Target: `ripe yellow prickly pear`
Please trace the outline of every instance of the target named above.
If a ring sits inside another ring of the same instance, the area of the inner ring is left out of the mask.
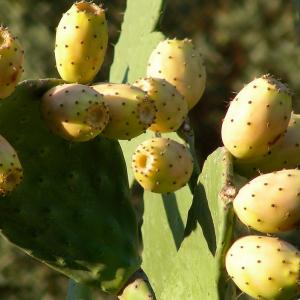
[[[257,177],[241,188],[233,202],[234,210],[241,221],[248,226],[263,233],[272,233],[289,230],[300,225],[300,170],[292,169],[294,170],[284,170],[262,175]]]
[[[244,237],[236,241],[227,252],[226,259],[226,268],[228,273],[232,279],[241,290],[255,299],[264,300],[294,300],[300,292],[299,276],[300,252],[292,245],[284,241],[274,237],[258,236],[252,236]]]
[[[0,135],[0,194],[3,195],[14,190],[17,185],[22,181],[23,176],[23,172],[22,167],[17,154],[13,147],[9,143],[4,137]]]
[[[52,131],[65,139],[72,141],[86,141],[91,139],[98,135],[106,126],[109,120],[109,111],[103,100],[103,96],[91,88],[91,87],[80,84],[63,84],[50,89],[43,97],[41,110],[47,125]]]
[[[23,66],[24,52],[17,38],[10,33],[7,28],[0,27],[0,99],[6,98],[14,91],[16,86],[20,79],[21,75],[23,71]]]
[[[300,164],[300,115],[292,114],[287,130],[282,139],[266,154],[257,158],[257,159],[248,161],[246,160],[235,160],[235,166],[237,171],[246,176],[250,176],[254,174],[262,173],[266,173],[283,169],[294,168],[298,167]]]
[[[190,178],[193,170],[193,161],[191,153],[186,146],[168,138],[154,138],[145,141],[138,146],[135,151],[132,158],[132,166],[135,178],[145,190],[149,190],[156,193],[163,193],[172,192],[184,186]]]
[[[55,55],[57,68],[60,75],[65,81],[69,82],[86,83],[91,82],[99,70],[103,62],[107,48],[108,38],[108,32],[104,8],[91,2],[81,1],[73,4],[71,8],[64,14],[58,25],[56,34]]]
[[[191,40],[186,39],[182,40],[172,40],[168,39],[159,43],[150,56],[148,63],[147,76],[157,78],[162,78],[166,80],[176,87],[177,90],[184,96],[189,108],[190,109],[194,107],[200,99],[205,89],[206,77],[206,72],[203,61],[202,55],[199,50],[199,49],[194,46]]]
[[[242,159],[251,159],[267,153],[283,135],[288,125],[290,118],[292,109],[291,104],[291,96],[287,87],[280,82],[268,74],[254,80],[245,86],[236,96],[232,101],[225,117],[222,127],[222,139],[225,146],[235,157]]]
[[[152,100],[150,100],[145,92],[138,88],[128,84],[114,84],[110,83],[106,84],[100,83],[92,86],[93,89],[103,95],[105,103],[109,107],[110,117],[110,121],[108,125],[102,133],[106,137],[124,140],[127,140],[135,137],[143,133],[153,122],[155,118],[156,110]]]
[[[139,80],[134,83],[134,85],[140,88],[148,94],[148,95],[154,102],[157,110],[155,122],[148,128],[155,132],[169,132],[176,131],[181,125],[185,119],[188,113],[188,109],[187,104],[183,96],[177,91],[175,87],[165,80],[164,79],[147,77]]]

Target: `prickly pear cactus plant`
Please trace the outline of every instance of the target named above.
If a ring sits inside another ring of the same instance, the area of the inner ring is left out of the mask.
[[[128,0],[119,41],[115,48],[115,56],[108,83],[91,83],[103,63],[107,42],[107,27],[103,8],[90,2],[81,1],[74,4],[62,18],[57,30],[55,51],[57,67],[62,79],[31,80],[20,83],[12,95],[0,102],[0,227],[2,235],[26,253],[70,278],[67,300],[91,300],[91,287],[95,287],[105,300],[112,296],[122,300],[228,300],[247,299],[248,295],[255,299],[274,300],[292,300],[300,294],[299,279],[299,209],[299,171],[292,169],[262,175],[250,181],[250,177],[258,171],[253,162],[274,167],[271,158],[290,154],[292,163],[297,162],[298,145],[297,116],[293,116],[288,128],[292,110],[290,91],[281,83],[268,75],[256,79],[242,89],[230,106],[222,127],[222,136],[225,147],[218,148],[206,159],[201,173],[194,141],[193,129],[189,123],[188,111],[197,104],[205,89],[206,73],[202,55],[190,40],[169,40],[156,30],[165,4],[163,0]],[[253,229],[278,236],[257,236]],[[278,169],[282,163],[274,163]]]

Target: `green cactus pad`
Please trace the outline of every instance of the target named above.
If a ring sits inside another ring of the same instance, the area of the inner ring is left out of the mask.
[[[232,238],[233,220],[233,212],[231,201],[236,192],[232,170],[231,156],[224,148],[220,148],[210,155],[205,163],[194,193],[193,203],[189,212],[185,232],[185,236],[177,255],[173,260],[173,268],[168,272],[169,277],[164,285],[160,300],[167,300],[171,294],[173,300],[187,299],[194,300],[203,299],[226,300],[234,294],[234,288],[226,275],[224,263],[224,256]]]
[[[164,34],[155,31],[158,22],[161,15],[164,4],[164,0],[128,0],[126,12],[124,16],[124,20],[120,37],[118,43],[115,48],[115,52],[114,61],[110,73],[110,82],[120,82],[124,81],[124,72],[128,82],[132,83],[139,78],[146,75],[147,61],[152,51],[158,43],[160,41],[164,39]]]
[[[97,287],[108,293],[117,293],[128,279],[140,267],[140,259],[138,251],[138,231],[134,212],[129,201],[129,190],[125,164],[118,141],[99,138],[83,143],[71,143],[56,136],[49,131],[40,116],[40,98],[45,91],[58,83],[57,80],[25,81],[18,86],[14,94],[0,104],[0,131],[11,143],[18,153],[24,172],[23,182],[11,193],[0,199],[0,227],[3,235],[9,240],[30,255],[80,283]]]

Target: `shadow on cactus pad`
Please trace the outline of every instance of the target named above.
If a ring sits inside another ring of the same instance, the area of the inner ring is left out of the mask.
[[[138,233],[137,224],[133,209],[129,201],[129,190],[125,164],[121,149],[117,141],[104,138],[96,138],[92,141],[81,143],[72,143],[64,140],[49,132],[40,115],[40,98],[49,88],[62,82],[58,80],[34,80],[21,83],[12,96],[0,102],[0,133],[10,142],[17,152],[24,170],[24,178],[21,184],[11,193],[0,199],[0,227],[3,235],[9,240],[30,255],[78,282],[99,288],[104,292],[116,294],[128,279],[141,266],[138,248]]]

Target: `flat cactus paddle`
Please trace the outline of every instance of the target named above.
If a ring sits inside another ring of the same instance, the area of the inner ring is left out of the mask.
[[[0,227],[3,235],[14,244],[33,257],[80,283],[98,288],[107,293],[117,294],[127,280],[141,265],[138,248],[138,229],[133,209],[129,201],[129,190],[125,164],[121,149],[117,141],[104,138],[96,138],[91,141],[82,143],[68,142],[50,132],[41,117],[40,110],[40,98],[49,88],[61,82],[57,80],[38,80],[36,81],[26,81],[20,84],[12,96],[0,103],[0,133],[8,139],[18,154],[23,167],[24,175],[22,183],[12,192],[0,199]]]

